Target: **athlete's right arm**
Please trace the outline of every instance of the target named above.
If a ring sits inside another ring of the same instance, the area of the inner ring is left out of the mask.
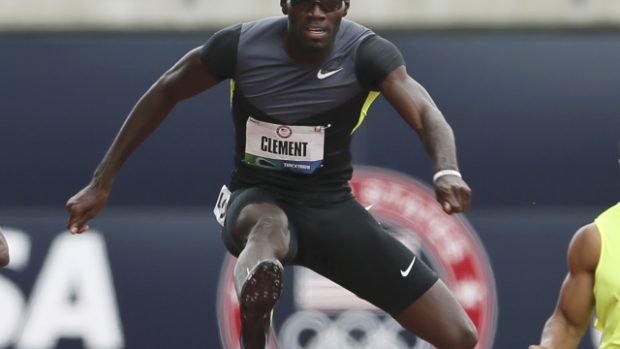
[[[568,254],[568,273],[561,287],[559,298],[554,312],[546,322],[543,330],[540,345],[530,346],[529,349],[576,349],[590,322],[594,305],[593,289],[594,285],[594,276],[600,253],[600,236],[595,224],[589,224],[578,231],[574,236],[570,244]]]
[[[9,254],[8,245],[4,236],[2,232],[2,230],[0,230],[0,268],[6,266],[9,262],[10,261]]]
[[[66,207],[69,212],[68,228],[72,234],[81,233],[88,230],[87,222],[94,217],[104,208],[116,174],[127,159],[137,148],[162,122],[178,102],[196,95],[217,84],[221,79],[207,71],[201,61],[202,49],[198,47],[190,51],[156,81],[139,100],[129,114],[117,135],[96,170],[90,183],[67,201]]]

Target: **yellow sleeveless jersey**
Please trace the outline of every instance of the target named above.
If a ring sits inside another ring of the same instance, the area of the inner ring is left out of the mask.
[[[597,318],[595,325],[602,333],[600,349],[620,348],[620,202],[604,212],[596,218],[595,223],[600,233],[601,241],[600,257],[595,274],[595,284],[594,288],[595,308]]]

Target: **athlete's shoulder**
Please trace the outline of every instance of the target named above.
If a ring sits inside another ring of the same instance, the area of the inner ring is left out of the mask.
[[[371,31],[372,33],[372,30],[365,26],[355,21],[344,18],[343,18],[341,22],[341,27],[346,28],[354,28],[357,30],[367,31]]]
[[[356,22],[344,18],[341,22],[338,34],[337,40],[344,40],[361,41],[370,36],[376,35],[372,30]]]
[[[405,65],[405,61],[403,56],[399,49],[390,41],[372,32],[363,38],[357,48],[356,61],[356,73],[360,82],[364,85],[372,89],[377,89],[379,84],[392,72],[401,66]]]
[[[224,28],[217,31],[211,36],[205,44],[205,46],[211,45],[216,47],[225,46],[230,46],[231,41],[235,41],[238,40],[239,35],[241,28],[241,24],[236,24]]]
[[[237,24],[222,29],[213,34],[203,46],[200,51],[200,58],[203,65],[207,70],[220,79],[230,78],[234,74],[237,53],[237,49],[241,28],[241,24]]]
[[[570,243],[567,257],[570,268],[594,273],[596,269],[600,257],[601,241],[599,229],[595,223],[589,223],[578,230],[573,236]]]

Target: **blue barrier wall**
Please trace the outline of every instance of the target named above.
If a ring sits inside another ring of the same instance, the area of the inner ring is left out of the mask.
[[[475,204],[479,206],[564,205],[597,205],[614,201],[619,191],[618,174],[616,167],[620,121],[617,110],[617,92],[620,88],[618,33],[531,32],[527,33],[384,33],[403,50],[411,74],[427,87],[455,129],[462,168],[475,192]],[[0,147],[2,161],[0,206],[57,206],[63,204],[68,195],[84,185],[133,104],[155,79],[189,49],[202,43],[208,37],[207,33],[179,35],[28,35],[0,37],[0,52],[2,109]],[[202,205],[211,202],[230,171],[232,151],[232,132],[227,103],[228,91],[225,83],[217,88],[179,106],[156,134],[131,159],[119,177],[111,201],[117,205]],[[382,98],[371,109],[369,117],[355,141],[354,159],[357,163],[389,167],[427,180],[430,176],[430,168],[419,142]]]
[[[462,170],[474,190],[474,206],[467,216],[485,247],[493,267],[498,291],[499,311],[495,348],[523,348],[537,340],[543,323],[552,310],[565,269],[565,251],[572,233],[618,199],[620,185],[617,163],[620,118],[617,113],[617,93],[620,89],[618,32],[464,32],[383,33],[403,50],[410,74],[427,87],[455,129]],[[0,306],[4,328],[36,323],[36,315],[26,316],[39,298],[33,288],[46,272],[52,242],[62,235],[66,217],[62,209],[66,199],[86,183],[133,103],[151,83],[183,53],[206,40],[208,33],[183,34],[53,34],[7,35],[0,37],[1,97],[0,136],[0,225],[21,231],[31,243],[26,263],[20,268],[1,271],[0,287],[13,293],[0,298],[24,302],[10,315]],[[227,107],[228,89],[223,83],[214,90],[179,106],[155,135],[128,162],[116,182],[108,209],[92,224],[105,238],[89,242],[106,249],[126,348],[219,348],[215,319],[215,287],[224,252],[209,210],[222,183],[227,182],[232,156],[232,125]],[[391,168],[427,181],[432,172],[417,138],[382,99],[377,100],[354,143],[354,158],[357,163]],[[57,347],[65,349],[88,347],[81,339],[63,338]],[[20,335],[0,332],[0,347],[13,348]],[[580,348],[593,348],[586,339]]]

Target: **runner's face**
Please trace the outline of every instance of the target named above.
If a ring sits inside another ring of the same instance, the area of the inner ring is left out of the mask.
[[[289,44],[297,49],[310,53],[320,53],[331,49],[332,47],[342,19],[346,14],[348,7],[348,2],[341,0],[281,0],[281,4],[284,13],[288,15],[288,36]]]

